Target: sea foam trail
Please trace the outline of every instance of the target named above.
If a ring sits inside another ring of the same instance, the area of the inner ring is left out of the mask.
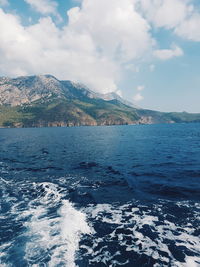
[[[8,234],[4,239],[4,243],[0,247],[0,266],[5,267],[16,266],[14,267],[29,266],[38,267],[42,266],[51,267],[69,267],[82,266],[96,267],[102,265],[111,267],[124,266],[128,267],[139,266],[149,266],[158,267],[162,266],[179,267],[200,267],[200,246],[197,228],[200,207],[198,203],[161,201],[154,205],[143,205],[138,202],[130,202],[124,205],[114,204],[90,204],[80,210],[76,209],[70,201],[66,200],[68,189],[54,183],[26,183],[22,182],[13,188],[13,183],[6,180],[0,180],[2,184],[2,200],[6,208],[1,216],[7,223],[3,229]],[[192,210],[190,220],[184,220],[178,221],[178,217],[168,216],[172,213],[167,211],[168,207],[176,211],[181,210],[185,212]]]
[[[76,253],[79,249],[79,242],[82,234],[90,234],[91,230],[86,220],[86,216],[83,212],[76,210],[68,200],[61,200],[62,195],[59,191],[56,185],[48,183],[34,184],[35,189],[42,193],[36,199],[30,202],[29,208],[20,215],[20,217],[31,217],[25,224],[27,231],[25,235],[28,241],[27,241],[25,249],[25,259],[28,265],[38,266],[41,262],[46,263],[48,267],[61,266],[75,267]],[[56,207],[57,211],[55,212]]]
[[[185,222],[183,226],[178,225],[174,222],[167,220],[165,214],[162,214],[163,205],[155,205],[155,209],[158,211],[156,216],[154,210],[148,210],[146,206],[128,204],[121,206],[115,206],[107,204],[100,204],[96,205],[92,205],[84,210],[88,215],[93,224],[94,229],[98,228],[103,230],[105,234],[99,236],[97,231],[93,236],[89,247],[85,246],[83,241],[82,247],[86,252],[85,256],[89,258],[90,266],[94,266],[100,262],[104,262],[104,264],[112,267],[117,266],[151,266],[158,267],[162,266],[181,267],[196,267],[200,266],[200,249],[200,242],[199,237],[194,234],[195,228],[191,223]],[[140,257],[145,257],[149,259],[149,263],[145,264],[139,263]],[[190,206],[189,203],[185,203],[177,202],[176,205],[181,207]],[[106,253],[105,247],[115,247],[112,253]],[[138,256],[138,262],[134,261],[134,257],[137,261],[137,254]]]

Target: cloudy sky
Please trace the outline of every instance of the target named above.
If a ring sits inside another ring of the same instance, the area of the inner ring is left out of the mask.
[[[113,91],[117,92],[127,99],[142,107],[165,111],[177,111],[200,112],[200,0],[194,0],[53,0],[0,0],[0,76],[7,76],[14,77],[23,75],[42,74],[51,74],[60,79],[67,79],[83,83],[96,91],[104,93]]]

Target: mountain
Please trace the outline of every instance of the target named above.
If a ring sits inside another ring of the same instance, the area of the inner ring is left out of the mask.
[[[100,99],[101,98],[107,101],[113,100],[117,100],[123,104],[134,108],[137,109],[142,109],[138,106],[137,106],[131,102],[128,101],[119,96],[117,93],[113,92],[109,93],[100,95]]]
[[[81,84],[68,81],[61,81],[50,75],[41,75],[37,76],[25,76],[13,79],[5,77],[0,78],[0,127],[32,127],[55,126],[96,125],[109,125],[132,124],[172,123],[181,122],[200,122],[200,114],[190,114],[185,112],[181,113],[166,113],[155,111],[142,109],[135,106],[122,98],[115,93],[103,94],[96,93],[85,86]]]

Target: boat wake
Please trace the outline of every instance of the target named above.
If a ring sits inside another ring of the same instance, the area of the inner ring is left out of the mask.
[[[59,266],[66,266],[75,267],[76,253],[79,249],[79,242],[82,234],[90,234],[92,231],[87,222],[86,215],[82,212],[74,208],[74,206],[67,200],[63,198],[62,189],[52,183],[32,183],[31,193],[36,195],[34,199],[30,201],[25,209],[22,208],[23,202],[19,203],[11,208],[10,215],[11,217],[11,213],[15,215],[16,219],[15,223],[23,223],[23,231],[19,233],[18,237],[10,243],[1,247],[1,260],[0,262],[6,266],[10,266],[10,261],[13,262],[9,255],[16,253],[16,246],[20,246],[23,250],[22,254],[17,256],[20,260],[15,261],[15,266],[22,266],[22,259],[19,258],[23,256],[23,261],[25,266],[38,266],[42,263],[46,264],[50,267]]]
[[[156,204],[142,204],[138,201],[129,202],[124,205],[114,204],[88,204],[79,208],[70,201],[67,188],[55,183],[45,182],[24,183],[20,181],[13,189],[13,184],[1,178],[2,187],[1,210],[1,229],[0,265],[4,267],[39,266],[55,267],[59,266],[76,267],[102,267],[107,266],[112,267],[123,266],[127,267],[146,266],[196,267],[200,265],[199,236],[198,230],[200,205],[186,201],[180,202],[161,200]],[[183,213],[187,219],[185,221]]]

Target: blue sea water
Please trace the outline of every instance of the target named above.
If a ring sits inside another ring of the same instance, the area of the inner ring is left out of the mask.
[[[0,129],[0,266],[5,267],[45,266],[86,267],[115,267],[120,266],[129,267],[152,266],[156,267],[163,266],[176,267],[180,266],[193,267],[200,266],[200,231],[199,227],[200,211],[200,124],[164,124],[158,125],[92,127],[56,128],[10,129]]]

